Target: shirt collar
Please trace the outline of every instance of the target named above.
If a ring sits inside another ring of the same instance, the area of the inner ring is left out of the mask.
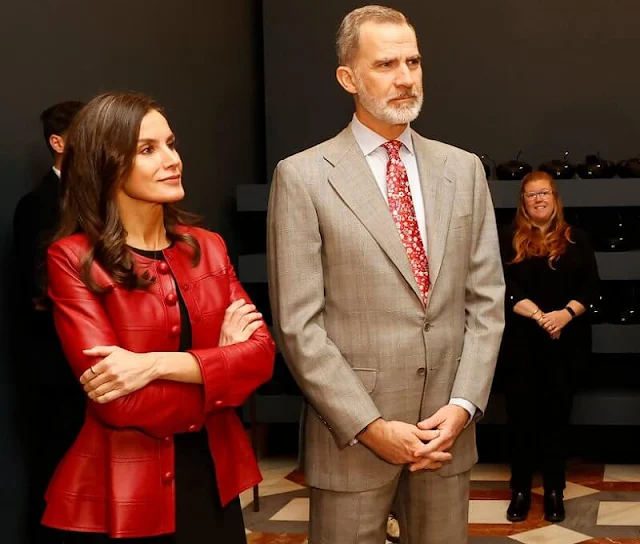
[[[61,177],[61,173],[59,169],[54,166],[53,165],[52,169],[59,179]]]
[[[388,140],[379,134],[369,128],[359,121],[356,114],[354,112],[351,125],[351,129],[355,139],[365,156],[369,155]],[[404,131],[396,138],[403,144],[412,155],[414,154],[410,125],[408,124]]]

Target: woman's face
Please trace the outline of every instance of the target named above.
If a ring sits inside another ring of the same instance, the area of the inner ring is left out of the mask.
[[[120,197],[125,196],[131,199],[149,203],[156,203],[160,204],[177,202],[184,198],[184,190],[182,186],[182,162],[175,146],[175,137],[165,117],[156,110],[151,110],[144,117],[141,123],[136,152],[130,174],[120,187]]]
[[[550,221],[553,215],[556,206],[555,197],[550,184],[547,180],[537,180],[529,182],[525,185],[523,195],[525,208],[533,223],[540,225],[544,225]]]

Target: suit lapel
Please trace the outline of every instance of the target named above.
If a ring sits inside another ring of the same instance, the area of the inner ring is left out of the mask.
[[[372,236],[412,288],[419,299],[420,295],[406,251],[401,241],[396,227],[392,220],[390,212],[366,160],[349,127],[337,136],[325,154],[325,158],[333,167],[328,176],[329,182],[343,200]]]
[[[422,190],[426,216],[427,236],[428,244],[427,253],[431,286],[435,285],[442,264],[453,205],[455,192],[455,183],[445,176],[446,156],[435,150],[428,140],[413,132],[412,135]]]

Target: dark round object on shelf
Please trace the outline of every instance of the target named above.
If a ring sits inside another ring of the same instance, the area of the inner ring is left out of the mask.
[[[598,299],[594,301],[589,305],[588,314],[590,321],[595,324],[604,323],[607,321],[606,308],[606,303],[605,299],[603,295],[599,295]]]
[[[521,150],[515,158],[497,165],[496,170],[497,178],[500,180],[522,180],[522,178],[533,170],[531,165],[519,159],[521,152]]]
[[[636,324],[640,323],[640,307],[633,305],[631,305],[624,308],[618,312],[615,312],[610,320],[614,323],[623,325],[630,324]]]
[[[602,252],[622,252],[640,248],[640,221],[635,210],[624,208],[602,208],[581,211],[581,227],[587,231],[594,250]]]
[[[568,161],[568,152],[565,152],[563,159],[553,159],[545,162],[539,165],[538,169],[549,174],[557,180],[564,179],[569,179],[573,178],[576,172],[575,166]]]
[[[640,178],[640,153],[638,156],[627,159],[619,162],[617,166],[617,171],[618,175],[622,178]]]
[[[583,179],[603,179],[612,178],[617,172],[616,164],[611,161],[600,158],[599,154],[593,154],[589,155],[586,155],[584,163],[577,165],[576,170],[579,177]]]
[[[489,156],[485,154],[483,154],[479,157],[483,165],[483,167],[485,171],[486,179],[491,179],[492,165],[495,170],[495,161]]]

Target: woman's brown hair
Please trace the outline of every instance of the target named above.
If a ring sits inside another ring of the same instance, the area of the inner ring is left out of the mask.
[[[103,290],[92,277],[91,270],[94,261],[98,262],[118,284],[128,289],[146,288],[154,281],[146,272],[140,275],[134,270],[134,260],[126,245],[126,232],[120,218],[116,200],[117,189],[131,172],[136,153],[141,121],[147,113],[154,110],[164,114],[162,108],[151,98],[143,94],[130,92],[103,93],[91,100],[74,119],[68,133],[61,170],[61,184],[62,196],[60,225],[54,240],[79,232],[85,233],[91,249],[81,262],[81,279],[95,293]],[[197,217],[180,209],[173,204],[164,204],[164,220],[168,239],[173,242],[184,242],[191,248],[193,265],[198,264],[200,257],[200,247],[195,237],[177,232],[176,225],[197,223]]]
[[[515,230],[512,243],[515,254],[510,264],[517,263],[531,257],[538,257],[547,256],[549,268],[554,268],[554,264],[566,251],[568,243],[575,243],[571,238],[571,227],[565,222],[562,201],[557,189],[557,185],[553,177],[546,172],[534,171],[525,176],[522,180],[519,195],[519,201],[515,219]],[[526,210],[525,199],[525,189],[528,184],[536,181],[547,181],[550,185],[555,203],[554,211],[547,229],[543,233],[532,221]]]

